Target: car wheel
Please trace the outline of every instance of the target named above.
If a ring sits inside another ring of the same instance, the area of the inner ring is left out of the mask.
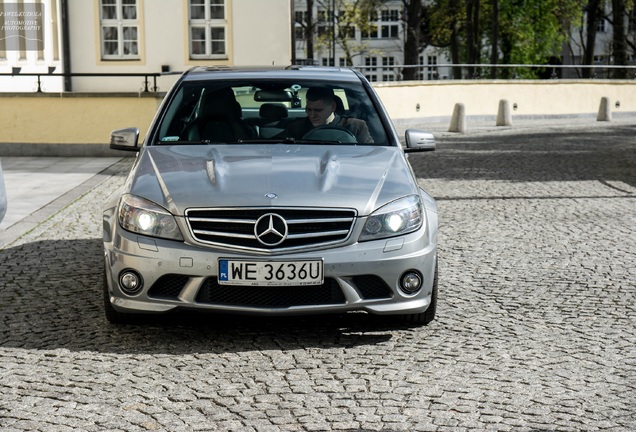
[[[114,309],[110,301],[110,296],[108,287],[108,283],[106,277],[106,272],[104,269],[103,282],[103,292],[104,308],[105,316],[108,321],[113,324],[129,324],[137,322],[138,317],[136,314],[124,313],[118,311]]]
[[[432,290],[431,301],[429,306],[425,312],[421,313],[413,314],[409,314],[402,316],[402,321],[406,323],[412,324],[416,324],[427,325],[435,319],[437,302],[438,292],[438,267],[436,262],[434,279],[433,284]]]

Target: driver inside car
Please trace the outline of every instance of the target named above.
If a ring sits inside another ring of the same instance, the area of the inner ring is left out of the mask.
[[[306,96],[306,109],[307,117],[293,121],[287,127],[285,136],[297,139],[301,139],[314,128],[324,126],[330,126],[344,128],[350,131],[356,138],[358,143],[374,143],[373,139],[370,134],[366,122],[363,120],[342,116],[336,113],[337,104],[335,95],[332,89],[323,87],[313,87],[308,89]]]

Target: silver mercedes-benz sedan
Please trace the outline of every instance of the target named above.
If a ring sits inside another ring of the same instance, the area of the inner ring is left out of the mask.
[[[353,311],[399,316],[409,323],[426,324],[434,320],[437,300],[437,254],[438,220],[436,202],[418,184],[408,161],[408,153],[435,150],[434,136],[421,130],[406,130],[403,148],[384,107],[368,81],[356,70],[312,67],[279,68],[194,68],[183,74],[165,98],[142,144],[137,127],[112,132],[110,148],[138,152],[126,184],[109,199],[103,211],[104,279],[105,314],[110,323],[127,323],[136,315],[184,310],[270,315],[333,313]]]

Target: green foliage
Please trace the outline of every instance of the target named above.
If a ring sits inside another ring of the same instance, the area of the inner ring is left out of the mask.
[[[500,26],[502,39],[506,41],[505,45],[509,51],[503,53],[506,61],[513,64],[544,64],[552,56],[560,55],[562,45],[568,34],[562,25],[566,18],[572,18],[563,15],[563,10],[559,0],[528,0],[523,2],[512,0],[502,0],[501,5],[501,22]]]
[[[335,17],[336,31],[334,35],[332,32],[333,16],[328,17],[329,21],[324,32],[316,34],[316,43],[318,48],[325,49],[329,49],[334,41],[344,52],[348,64],[353,64],[353,57],[364,52],[369,52],[365,43],[359,44],[354,41],[353,36],[356,29],[364,33],[373,30],[375,19],[371,19],[377,12],[382,5],[382,0],[316,0],[316,3],[324,10],[332,11],[334,5],[337,12]]]
[[[580,21],[586,1],[582,0],[499,0],[499,6],[497,44],[499,48],[498,64],[547,64],[550,58],[560,56],[563,44],[568,38],[571,25]],[[466,44],[466,0],[435,0],[427,5],[425,12],[430,21],[428,39],[432,45],[451,51],[451,41],[454,36],[458,40],[456,57],[463,63],[467,61]],[[481,21],[474,38],[485,42],[479,63],[490,63],[490,51],[494,36],[491,34],[494,0],[479,0]],[[536,70],[517,70],[518,76],[529,77],[536,75]]]

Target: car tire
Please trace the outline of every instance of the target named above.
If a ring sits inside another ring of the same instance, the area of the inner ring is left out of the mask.
[[[436,262],[435,268],[435,272],[432,290],[431,301],[427,310],[422,313],[402,315],[402,320],[404,323],[422,325],[427,325],[435,319],[438,294],[438,267]]]
[[[103,290],[104,310],[106,319],[112,324],[131,324],[137,322],[138,318],[138,315],[134,314],[120,312],[114,309],[111,303],[110,299],[110,295],[108,287],[108,283],[106,277],[106,270],[104,270],[103,281]]]

